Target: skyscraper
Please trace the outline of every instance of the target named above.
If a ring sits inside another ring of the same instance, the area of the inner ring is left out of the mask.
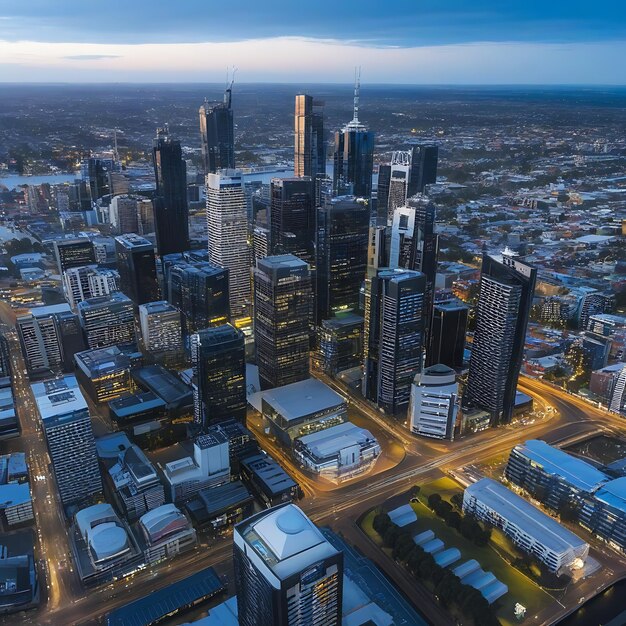
[[[102,486],[90,416],[87,405],[74,376],[66,376],[33,384],[32,388],[49,450],[55,477],[61,500],[64,506],[79,503],[102,491]]]
[[[176,252],[181,252],[189,248],[187,193],[186,161],[182,158],[181,143],[170,136],[167,127],[158,129],[153,145],[153,160],[156,183],[156,192],[154,202],[154,217],[158,252],[161,256]]]
[[[192,252],[183,254],[169,255],[163,259],[164,295],[168,301],[182,312],[185,332],[189,334],[205,328],[225,324],[229,318],[229,302],[228,269],[213,264],[207,261],[196,258]]]
[[[87,180],[89,184],[89,189],[91,201],[95,203],[99,199],[106,195],[110,194],[109,173],[116,170],[118,166],[114,159],[108,155],[96,155],[92,156],[82,163],[82,168],[83,180]]]
[[[119,274],[116,270],[105,268],[100,268],[95,265],[86,265],[88,266],[75,267],[67,269],[63,274],[63,280],[65,295],[71,307],[75,310],[78,303],[88,298],[106,295],[119,290]]]
[[[191,352],[193,368],[195,419],[196,424],[204,429],[210,425],[233,418],[245,424],[246,416],[245,351],[245,338],[242,332],[229,324],[201,330],[191,337]]]
[[[153,353],[176,353],[182,351],[182,337],[181,312],[175,307],[165,301],[155,301],[139,305],[139,316],[142,340],[146,351]]]
[[[425,144],[411,147],[411,170],[407,196],[410,197],[418,193],[423,193],[426,185],[432,184],[436,183],[438,162],[438,146],[434,144]]]
[[[435,232],[436,206],[424,196],[418,195],[408,199],[406,206],[397,208],[394,212],[391,235],[390,248],[389,267],[409,269],[424,273],[426,280],[426,289],[424,299],[424,327],[427,346],[429,335],[433,304],[438,256],[438,236]]]
[[[54,243],[54,247],[58,270],[61,276],[66,269],[87,265],[95,263],[95,256],[93,244],[89,239],[83,237],[79,238],[56,240]]]
[[[507,249],[499,256],[483,255],[476,324],[470,360],[467,384],[463,397],[463,406],[476,408],[489,412],[492,425],[509,422],[513,410],[528,321],[534,291],[537,269],[517,259],[514,253]]]
[[[257,360],[261,385],[265,389],[281,386],[308,378],[309,372],[309,323],[312,293],[311,278],[308,264],[292,255],[278,255],[257,260],[257,265],[254,271],[255,337]]]
[[[208,234],[209,261],[229,270],[229,293],[231,318],[236,319],[245,315],[246,308],[250,301],[251,282],[250,277],[250,254],[247,241],[248,230],[245,198],[241,172],[235,170],[223,170],[214,174],[208,174],[206,178],[206,203]]]
[[[120,292],[115,292],[107,296],[97,297],[86,300],[78,304],[78,311],[81,323],[89,349],[113,346],[131,345],[136,343],[136,335],[133,303],[127,296]]]
[[[119,234],[132,233],[139,233],[138,206],[138,202],[142,202],[137,198],[126,194],[124,195],[118,195],[112,198],[109,211],[111,225],[115,233]]]
[[[273,254],[293,254],[307,261],[312,261],[314,243],[315,221],[314,184],[311,178],[307,176],[299,178],[272,178],[271,186],[270,230]]]
[[[206,99],[199,109],[199,114],[203,168],[205,174],[214,173],[222,169],[233,169],[235,165],[234,136],[234,129],[232,103],[232,81],[224,93],[223,102],[210,102]]]
[[[468,315],[468,307],[459,301],[450,301],[434,304],[429,339],[426,351],[426,366],[443,364],[451,368],[461,368],[463,364],[463,359],[465,347]]]
[[[295,177],[308,176],[314,179],[317,174],[324,175],[326,170],[326,149],[323,120],[323,103],[317,101],[310,95],[300,94],[295,96],[294,159],[294,173]]]
[[[358,120],[360,80],[358,78],[355,85],[354,104],[354,117],[342,130],[335,132],[333,191],[338,195],[349,193],[361,197],[370,198],[372,189],[373,160],[374,144],[374,133],[369,130]]]
[[[360,292],[367,268],[367,252],[369,229],[369,202],[349,195],[332,199],[322,207],[317,209],[316,248],[316,322],[319,326],[322,320],[330,318],[338,314],[358,310]]]
[[[117,268],[120,276],[120,290],[128,296],[136,305],[148,302],[153,302],[159,299],[159,291],[156,273],[156,263],[153,243],[136,234],[125,234],[115,238]]]
[[[427,279],[422,273],[410,270],[385,268],[378,271],[377,275],[369,280],[366,295],[364,346],[365,357],[364,394],[388,413],[399,414],[406,410],[409,401],[411,385],[416,373],[421,372],[424,343],[424,326],[423,309]]]
[[[257,626],[261,624],[276,626],[340,626],[342,619],[343,573],[343,553],[335,548],[296,505],[289,503],[275,507],[252,516],[236,525],[233,536],[235,576],[239,624],[243,626]]]

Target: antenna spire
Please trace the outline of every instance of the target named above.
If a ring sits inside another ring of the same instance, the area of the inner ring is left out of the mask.
[[[353,107],[354,105],[353,120],[354,122],[358,122],[359,99],[360,91],[360,81],[361,69],[360,65],[357,69],[355,66],[355,79],[354,96]]]
[[[234,83],[235,75],[237,68],[233,65],[232,72],[232,76],[230,83],[228,82],[229,76],[229,69],[227,66],[227,86],[224,95],[224,103],[230,110],[231,106],[232,92],[232,88]]]

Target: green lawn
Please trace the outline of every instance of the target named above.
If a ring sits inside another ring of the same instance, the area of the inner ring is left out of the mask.
[[[361,522],[361,527],[368,537],[373,541],[380,547],[382,547],[382,539],[378,533],[374,529],[372,525],[373,524],[373,520],[376,514],[376,508],[367,513]]]
[[[514,605],[519,602],[527,608],[527,615],[534,615],[554,601],[554,598],[542,589],[526,576],[510,565],[490,546],[480,547],[464,538],[459,532],[447,526],[443,520],[435,515],[424,503],[429,493],[438,492],[444,499],[449,500],[450,496],[461,491],[457,483],[449,478],[443,478],[422,487],[419,496],[421,502],[411,503],[419,518],[410,529],[414,534],[430,529],[444,542],[446,547],[457,547],[461,552],[461,560],[456,563],[452,567],[471,559],[476,559],[483,570],[490,571],[502,582],[508,586],[509,592],[497,601],[497,616],[504,626],[518,623],[514,616]],[[517,553],[510,541],[495,529],[492,536],[499,549],[513,556]]]

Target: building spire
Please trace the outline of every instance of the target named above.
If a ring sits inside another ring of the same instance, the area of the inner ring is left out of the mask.
[[[359,98],[360,90],[360,78],[361,70],[360,65],[357,69],[355,66],[355,79],[353,113],[353,122],[358,123]]]

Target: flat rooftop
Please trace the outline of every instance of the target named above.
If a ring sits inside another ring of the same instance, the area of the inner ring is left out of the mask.
[[[107,616],[107,626],[142,626],[155,623],[183,606],[192,605],[200,600],[214,596],[226,590],[213,568],[209,567],[190,576],[112,611]]]
[[[596,499],[626,514],[626,477],[621,477],[608,482],[600,489],[595,494]]]
[[[289,504],[264,511],[242,522],[235,527],[235,531],[254,552],[265,566],[269,568],[277,577],[283,580],[294,574],[327,558],[337,555],[339,551],[327,541],[312,521],[295,504]]]
[[[150,365],[135,370],[131,373],[133,377],[141,387],[145,388],[164,400],[168,404],[178,403],[188,395],[190,403],[192,399],[192,390],[180,380],[180,379],[160,365]]]
[[[363,445],[376,442],[375,438],[368,430],[361,428],[350,422],[345,422],[299,438],[298,439],[307,449],[311,455],[318,459],[336,458],[341,450],[357,445]]]
[[[475,497],[481,502],[485,504],[555,553],[562,553],[574,548],[584,546],[585,542],[579,537],[565,528],[556,521],[498,482],[489,478],[484,478],[466,487],[465,493]]]
[[[267,454],[260,453],[241,459],[240,463],[254,473],[257,480],[266,488],[269,493],[276,495],[296,487],[297,483],[289,476],[275,460]]]
[[[262,392],[264,400],[269,404],[287,421],[297,420],[307,416],[346,404],[346,400],[324,383],[315,378],[310,378],[305,380]]]
[[[596,491],[600,486],[610,480],[608,476],[590,464],[559,449],[551,446],[542,440],[529,440],[514,449],[541,467],[546,473],[560,477],[576,488],[589,493]]]
[[[64,415],[73,412],[88,408],[87,403],[81,392],[76,379],[75,375],[66,375],[61,377],[33,383],[31,387],[41,418],[44,422],[49,419],[59,415]]]

